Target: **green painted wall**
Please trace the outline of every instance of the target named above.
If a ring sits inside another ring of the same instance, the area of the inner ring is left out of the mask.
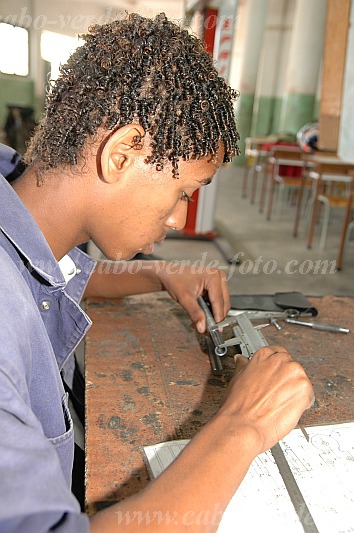
[[[271,129],[271,133],[278,133],[280,128],[280,122],[282,106],[282,102],[283,102],[282,98],[276,97],[278,98],[274,98],[273,109],[273,114],[272,121],[270,129]]]
[[[314,104],[313,113],[313,117],[314,121],[318,121],[319,120],[320,106],[320,99],[319,101],[316,97]]]
[[[281,113],[285,113],[285,117],[282,129],[284,131],[292,133],[296,133],[304,125],[314,120],[314,113],[315,95],[301,94],[290,94],[283,100],[283,105],[286,109]]]
[[[4,77],[0,77],[0,127],[2,128],[7,115],[7,104],[17,104],[33,106],[34,104],[34,85],[33,80],[25,79],[16,79]]]
[[[262,96],[255,99],[253,111],[251,134],[252,137],[266,136],[272,132],[273,114],[274,116],[275,98],[273,97],[266,97]]]
[[[266,97],[262,96],[253,100],[253,104],[252,117],[250,112],[251,103],[251,99],[244,98],[240,103],[239,127],[242,138],[248,136],[257,137],[280,133],[296,134],[299,129],[304,125],[317,119],[318,116],[319,104],[316,100],[314,95],[304,95],[289,94],[283,98],[275,97]]]

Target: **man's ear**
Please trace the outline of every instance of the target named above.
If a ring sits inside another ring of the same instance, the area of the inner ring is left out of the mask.
[[[116,130],[105,138],[102,143],[97,156],[97,168],[100,179],[108,183],[113,183],[119,179],[122,173],[126,171],[133,162],[137,154],[137,150],[141,150],[143,146],[145,132],[143,127],[137,124],[129,124]]]

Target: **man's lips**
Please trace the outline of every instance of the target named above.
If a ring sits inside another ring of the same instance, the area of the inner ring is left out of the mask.
[[[164,234],[161,238],[157,240],[143,248],[139,249],[139,252],[141,252],[145,254],[149,254],[153,253],[154,249],[154,244],[162,244],[164,241],[166,237],[166,234]]]
[[[147,254],[152,254],[154,250],[154,244],[152,243],[147,247],[142,249],[142,253]]]

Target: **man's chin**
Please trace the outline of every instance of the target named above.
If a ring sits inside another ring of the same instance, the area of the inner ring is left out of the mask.
[[[143,256],[152,254],[154,250],[154,244],[151,244],[147,246],[134,251],[131,250],[123,252],[121,251],[116,253],[115,255],[106,253],[106,259],[113,261],[126,261],[134,259],[135,257],[139,257],[139,255],[143,255]]]

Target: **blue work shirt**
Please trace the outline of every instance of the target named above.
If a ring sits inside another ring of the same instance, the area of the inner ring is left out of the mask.
[[[77,275],[66,284],[61,270],[35,220],[4,177],[0,175],[0,412],[0,529],[1,533],[10,532],[40,533],[50,531],[81,533],[89,530],[88,516],[80,512],[79,504],[70,491],[74,446],[72,421],[67,406],[67,399],[60,376],[60,370],[86,332],[91,322],[78,305],[95,264],[88,256],[76,249],[69,254],[77,266]]]

